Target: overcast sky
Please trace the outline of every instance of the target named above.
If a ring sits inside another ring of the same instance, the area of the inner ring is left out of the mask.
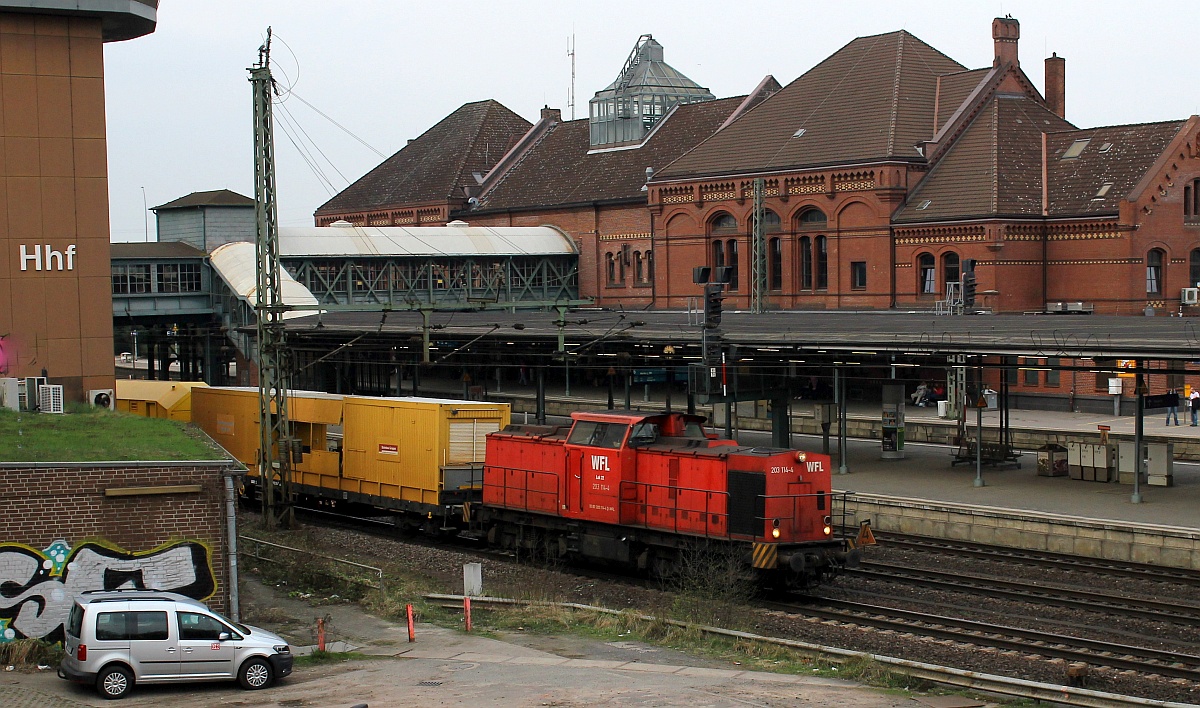
[[[105,47],[112,241],[138,241],[155,237],[153,220],[144,210],[196,191],[226,188],[253,197],[251,96],[248,73],[269,25],[273,28],[272,64],[278,81],[295,92],[275,114],[279,219],[283,226],[311,225],[314,209],[381,162],[385,158],[466,102],[493,98],[533,122],[543,104],[561,108],[566,118],[570,76],[567,37],[575,34],[576,117],[586,117],[588,98],[614,80],[640,33],[651,33],[665,48],[665,61],[720,97],[745,94],[769,73],[785,85],[856,37],[904,29],[971,69],[992,64],[991,19],[1008,13],[1021,22],[1021,66],[1040,90],[1043,86],[1043,59],[1052,52],[1066,58],[1066,118],[1079,127],[1180,119],[1200,112],[1200,64],[1194,57],[1195,3],[967,1],[950,2],[666,1],[653,2],[541,0],[425,2],[386,0],[161,0],[155,34]],[[352,137],[305,104],[304,100],[346,128]],[[307,162],[318,162],[320,177]]]

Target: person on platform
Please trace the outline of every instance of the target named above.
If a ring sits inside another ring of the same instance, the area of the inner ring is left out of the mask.
[[[1171,425],[1172,418],[1174,418],[1174,424],[1179,427],[1178,412],[1179,398],[1176,389],[1171,388],[1168,392],[1168,403],[1166,421],[1167,426]]]
[[[1189,408],[1191,420],[1191,426],[1196,427],[1200,421],[1200,389],[1193,388],[1189,397]]]
[[[926,382],[922,381],[918,386],[915,392],[909,396],[915,405],[921,407],[925,406],[925,399],[928,388]]]

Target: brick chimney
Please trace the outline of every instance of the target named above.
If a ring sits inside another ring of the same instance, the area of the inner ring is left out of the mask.
[[[541,109],[540,116],[541,120],[549,120],[557,122],[562,122],[560,109],[553,109],[546,106]]]
[[[1065,119],[1065,60],[1053,52],[1052,57],[1045,59],[1045,96],[1047,108],[1060,117]]]
[[[1010,16],[1003,18],[994,18],[992,28],[995,50],[994,67],[1005,63],[1009,63],[1019,67],[1018,54],[1018,42],[1020,34],[1019,22]]]

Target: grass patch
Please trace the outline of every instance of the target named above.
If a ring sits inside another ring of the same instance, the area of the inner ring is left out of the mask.
[[[62,646],[58,644],[52,644],[39,639],[19,639],[8,642],[0,643],[0,664],[6,666],[10,665],[25,669],[32,669],[39,665],[57,667],[63,656]]]
[[[296,656],[294,660],[298,666],[317,666],[338,663],[355,660],[375,659],[380,657],[368,655],[358,652],[334,652],[315,650],[309,654],[302,656]]]
[[[226,456],[195,427],[176,421],[124,414],[80,405],[62,415],[19,412],[4,409],[0,410],[0,439],[10,443],[0,447],[0,462],[74,462],[158,460],[221,460]]]

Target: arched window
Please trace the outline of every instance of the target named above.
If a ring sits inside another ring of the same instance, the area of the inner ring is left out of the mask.
[[[718,268],[725,265],[724,250],[723,243],[718,240],[712,242],[712,262],[711,264],[713,268]]]
[[[736,233],[738,228],[737,219],[724,211],[714,216],[710,223],[710,232],[714,234],[719,234]]]
[[[815,237],[815,277],[817,289],[828,289],[828,258],[827,239],[824,235]]]
[[[782,250],[781,239],[778,237],[772,237],[769,242],[769,290],[782,290]]]
[[[616,259],[613,252],[606,252],[606,269],[607,283],[610,285],[615,285],[617,281],[616,263]]]
[[[639,251],[634,251],[633,255],[635,274],[635,284],[641,284],[645,281],[644,272],[643,254]]]
[[[781,231],[781,219],[778,214],[768,209],[769,210],[764,210],[762,222],[764,233],[775,233]]]
[[[1146,268],[1146,291],[1147,295],[1161,295],[1165,274],[1164,269],[1165,253],[1160,249],[1154,249],[1148,252],[1145,260]]]
[[[937,289],[935,259],[933,255],[929,253],[923,253],[918,256],[918,294],[937,294]]]
[[[824,229],[828,223],[825,214],[818,209],[812,208],[801,213],[796,219],[798,228],[803,229]]]
[[[626,252],[620,251],[615,254],[617,262],[617,268],[618,284],[624,284],[626,279]]]
[[[1189,273],[1189,278],[1188,287],[1199,287],[1200,281],[1200,249],[1195,249],[1190,252]]]
[[[960,258],[958,254],[950,251],[942,256],[943,270],[943,292],[947,292],[949,289],[946,284],[960,282]]]
[[[726,243],[726,263],[730,268],[730,272],[728,288],[733,291],[738,289],[739,276],[738,247],[737,241],[733,239],[729,239]]]
[[[798,269],[800,274],[801,290],[811,290],[813,286],[812,273],[812,245],[810,237],[806,236],[802,236],[799,240]]]

